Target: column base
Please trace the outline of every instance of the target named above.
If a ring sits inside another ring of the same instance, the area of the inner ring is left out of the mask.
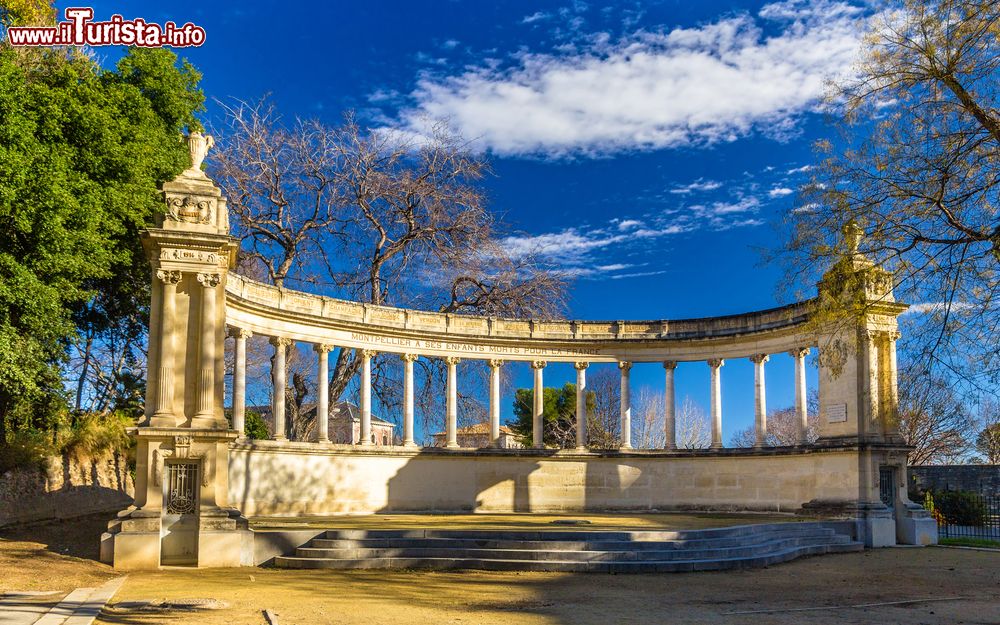
[[[835,518],[854,519],[856,526],[856,539],[869,548],[876,548],[892,546],[896,545],[896,523],[893,518],[892,511],[881,502],[814,500],[802,505],[802,512],[806,513]]]
[[[446,449],[458,449],[461,447],[456,443],[458,442],[450,442],[446,444]]]
[[[192,418],[191,427],[193,429],[202,429],[229,430],[229,422],[224,419],[218,419],[214,416],[202,416],[196,415]]]
[[[903,544],[928,546],[938,544],[938,529],[937,522],[923,506],[912,502],[908,502],[898,510],[896,524],[899,539]]]

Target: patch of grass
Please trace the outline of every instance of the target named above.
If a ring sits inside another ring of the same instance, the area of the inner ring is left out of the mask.
[[[973,538],[939,538],[939,544],[953,546],[961,546],[978,547],[1000,549],[1000,540],[996,540]]]

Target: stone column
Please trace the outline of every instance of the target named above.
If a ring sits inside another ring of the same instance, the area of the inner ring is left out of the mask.
[[[665,418],[664,422],[665,434],[665,442],[664,449],[669,450],[676,450],[676,444],[675,401],[675,379],[674,375],[677,364],[675,361],[664,361],[663,365],[665,372],[665,387],[664,400]]]
[[[197,279],[202,287],[200,291],[200,328],[198,360],[199,377],[198,381],[196,411],[192,419],[192,427],[228,427],[227,424],[219,423],[215,409],[215,401],[216,343],[218,335],[216,307],[216,289],[221,281],[221,275],[217,273],[197,273]]]
[[[711,397],[710,401],[711,409],[711,448],[720,450],[723,446],[722,441],[722,406],[721,383],[721,374],[720,369],[724,364],[724,360],[716,358],[708,361],[708,363],[711,368]]]
[[[586,388],[586,370],[589,366],[589,362],[576,362],[574,366],[577,372],[576,383],[576,446],[577,450],[586,450],[588,441],[587,430]]]
[[[490,436],[490,444],[495,447],[500,447],[500,380],[501,368],[504,360],[492,359],[488,361],[490,369],[489,412]]]
[[[274,432],[273,439],[278,441],[287,440],[285,432],[286,366],[286,349],[293,341],[283,337],[272,337],[269,342],[274,346],[275,351],[272,363],[272,381],[273,385],[272,398],[272,412]]]
[[[178,421],[174,408],[174,366],[176,358],[175,341],[176,323],[176,297],[177,285],[183,277],[180,271],[157,270],[156,274],[158,279],[162,281],[162,310],[159,340],[159,354],[156,402],[150,425],[157,427],[175,427]]]
[[[359,351],[362,360],[361,375],[360,404],[361,417],[359,439],[358,443],[362,446],[372,446],[371,412],[371,360],[376,354],[375,350],[363,349]],[[353,435],[353,422],[350,427]]]
[[[329,354],[334,346],[326,344],[314,344],[313,348],[317,355],[317,363],[318,367],[317,382],[316,419],[317,427],[317,443],[329,443]]]
[[[887,333],[886,341],[887,361],[885,365],[888,370],[884,374],[886,382],[886,410],[885,421],[886,433],[892,435],[898,435],[900,423],[899,415],[898,380],[896,342],[902,336],[898,330],[894,330]]]
[[[532,438],[533,448],[544,448],[544,425],[543,421],[544,407],[544,396],[543,369],[548,364],[544,361],[531,361],[531,367],[534,372]]]
[[[457,435],[457,365],[460,361],[459,357],[449,356],[444,359],[447,365],[447,391],[446,418],[447,448],[458,448]]]
[[[619,361],[618,366],[620,370],[620,408],[621,430],[621,442],[620,449],[625,450],[632,449],[631,440],[631,408],[630,385],[630,370],[633,363],[626,361]]]
[[[800,347],[789,352],[795,359],[795,397],[797,434],[798,444],[803,445],[808,443],[807,434],[808,421],[807,406],[807,394],[805,364],[805,357],[810,351],[808,347]]]
[[[765,374],[765,364],[769,359],[768,354],[757,354],[750,357],[751,362],[755,365],[754,369],[755,391],[755,447],[759,448],[764,446],[766,441],[767,431],[766,397]]]
[[[414,363],[418,358],[417,354],[407,353],[400,356],[404,364],[403,420],[404,433],[403,436],[403,445],[407,447],[415,447],[414,434],[414,385],[413,381]]]
[[[246,377],[246,351],[247,339],[252,336],[252,332],[242,328],[232,328],[230,334],[234,339],[233,401],[232,399],[233,428],[238,432],[240,438],[245,437],[245,399]]]

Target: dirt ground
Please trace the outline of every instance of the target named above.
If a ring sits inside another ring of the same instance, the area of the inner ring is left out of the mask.
[[[262,568],[217,570],[168,569],[154,573],[132,573],[99,623],[159,624],[194,623],[207,625],[264,624],[263,609],[275,612],[281,625],[364,624],[549,624],[598,625],[642,623],[803,624],[835,623],[966,624],[1000,623],[1000,553],[946,548],[896,548],[804,559],[770,568],[735,572],[647,575],[465,572],[293,571]],[[57,526],[28,528],[0,539],[0,590],[64,590],[83,585],[94,585],[114,575],[108,567],[95,562],[97,546],[75,549],[72,544],[103,526],[103,518]],[[219,609],[142,610],[136,602],[172,600],[179,604],[210,598],[221,600],[226,607]],[[923,602],[861,607],[848,606],[913,600]]]
[[[0,529],[0,594],[12,591],[68,591],[80,587],[94,587],[117,575],[111,568],[98,562],[99,552],[99,537],[114,514],[105,514],[78,518],[62,522],[21,527]]]

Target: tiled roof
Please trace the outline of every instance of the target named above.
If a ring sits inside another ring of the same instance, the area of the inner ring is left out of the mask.
[[[490,427],[489,423],[484,421],[468,426],[456,429],[456,434],[460,435],[464,434],[468,435],[475,434],[490,434]],[[510,428],[504,425],[500,425],[500,433],[508,435],[517,435]],[[433,436],[446,436],[446,432],[442,431],[434,434]]]

